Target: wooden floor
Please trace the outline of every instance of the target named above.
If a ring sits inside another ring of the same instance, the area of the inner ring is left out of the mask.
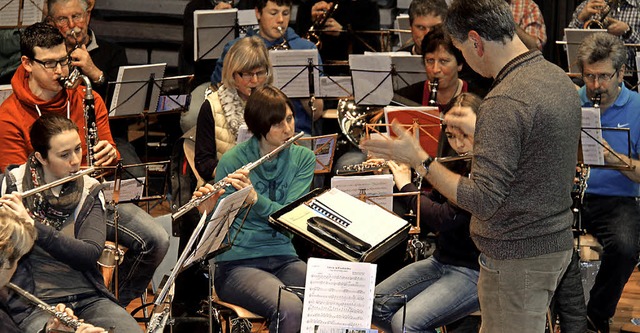
[[[640,318],[640,270],[636,269],[629,280],[624,289],[622,297],[618,305],[611,327],[611,333],[640,333],[640,326],[633,325],[630,318]],[[151,211],[152,216],[158,216],[170,213],[169,203],[165,201],[154,206]],[[135,299],[127,308],[130,312],[141,304],[140,299]],[[152,303],[152,294],[147,301]],[[144,328],[143,323],[140,327]],[[141,316],[142,312],[138,314]]]

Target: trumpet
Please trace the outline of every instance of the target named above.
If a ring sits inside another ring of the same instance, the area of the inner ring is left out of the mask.
[[[285,37],[285,30],[280,26],[277,27],[277,28],[280,33],[283,40],[282,43],[274,45],[269,48],[271,50],[289,50],[290,48],[290,46],[288,42]]]
[[[322,49],[322,43],[317,33],[324,28],[329,18],[331,18],[333,14],[338,7],[338,1],[336,0],[335,1],[332,6],[314,21],[312,25],[309,29],[304,38],[310,41],[315,44],[318,50]]]
[[[613,0],[611,1],[605,1],[605,5],[600,12],[595,14],[588,20],[584,23],[583,28],[586,29],[606,29],[608,25],[606,21],[607,16],[613,11],[613,7],[616,7],[619,11],[619,5],[617,0]]]
[[[200,197],[192,199],[184,205],[177,209],[175,213],[172,214],[172,219],[177,219],[192,209],[196,207],[214,195],[220,190],[230,185],[231,184],[224,179],[223,179],[213,184],[213,189],[208,193]],[[305,134],[304,132],[300,132],[289,139],[272,151],[255,161],[247,164],[240,168],[245,170],[250,171],[266,161],[274,157],[281,151],[290,145]]]
[[[57,311],[54,306],[48,304],[38,298],[34,295],[30,293],[18,286],[10,282],[6,286],[11,289],[34,305],[43,310],[49,313],[60,321],[64,325],[73,329],[73,330],[77,330],[84,322],[80,320],[73,318],[64,312]],[[116,328],[111,328],[107,331],[110,333],[114,333]]]

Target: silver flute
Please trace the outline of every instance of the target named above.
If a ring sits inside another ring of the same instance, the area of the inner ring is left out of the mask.
[[[177,219],[192,209],[198,206],[203,202],[210,198],[220,190],[230,185],[224,178],[214,184],[212,190],[203,196],[192,199],[184,205],[177,209],[175,213],[172,214],[172,219]],[[245,165],[239,169],[250,171],[264,162],[272,158],[285,148],[289,146],[298,139],[304,135],[304,132],[301,132],[284,142],[284,143],[262,157],[255,161]]]
[[[45,184],[23,192],[21,194],[22,198],[24,198],[38,193],[68,182],[76,179],[85,175],[89,175],[95,171],[95,167],[91,167],[84,170],[80,171],[68,176],[54,181],[50,183]]]
[[[78,329],[81,324],[85,324],[82,320],[75,319],[64,312],[57,311],[54,306],[48,304],[38,298],[34,295],[30,293],[18,286],[12,283],[8,283],[6,286],[14,291],[37,307],[49,313],[60,321],[64,325],[73,329],[74,331]],[[114,333],[113,329],[111,329],[107,332]]]

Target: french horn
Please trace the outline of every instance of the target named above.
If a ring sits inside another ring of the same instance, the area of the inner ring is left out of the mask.
[[[341,131],[353,145],[358,146],[361,139],[366,136],[366,125],[380,123],[384,115],[383,108],[375,106],[360,106],[356,105],[353,99],[341,99],[338,103],[338,120]]]

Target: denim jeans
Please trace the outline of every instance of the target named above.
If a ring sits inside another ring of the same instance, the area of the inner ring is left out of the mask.
[[[505,260],[492,259],[483,254],[478,258],[481,267],[478,285],[478,291],[482,316],[481,333],[537,333],[544,332],[547,312],[554,292],[570,261],[573,249],[528,258]]]
[[[122,306],[126,306],[133,299],[142,295],[151,280],[156,269],[165,256],[169,246],[169,235],[151,216],[138,206],[130,203],[117,205],[118,215],[118,243],[128,248],[125,254],[123,262],[118,268],[119,301]],[[115,236],[112,210],[109,209],[107,219],[107,240],[113,241]]]
[[[373,323],[387,332],[403,332],[402,327],[404,300],[398,297],[390,297],[395,294],[406,294],[407,300],[405,326],[406,332],[435,332],[435,328],[455,321],[479,309],[477,286],[479,272],[465,267],[443,264],[433,257],[413,263],[403,268],[376,286],[375,292],[382,297],[375,297],[373,309]]]
[[[282,291],[280,303],[280,320],[278,329],[277,311],[279,287],[283,285],[304,287],[305,283],[306,271],[306,264],[296,257],[284,256],[274,256],[217,263],[216,265],[214,283],[215,289],[221,300],[237,305],[270,320],[269,332],[294,333],[300,331],[303,304],[299,297],[289,292]]]
[[[587,231],[597,238],[603,246],[603,253],[601,257],[601,265],[590,293],[590,298],[586,309],[593,320],[606,320],[613,316],[624,287],[638,262],[638,258],[640,251],[640,212],[638,199],[631,197],[614,197],[590,195],[588,193],[585,197],[582,213],[582,222]]]
[[[56,301],[54,305],[60,303],[64,303],[67,307],[71,307],[77,317],[93,325],[107,329],[111,327],[116,327],[115,332],[125,332],[129,333],[142,332],[141,328],[136,321],[124,308],[108,299],[96,295],[78,299],[74,296],[69,296],[66,301]],[[26,333],[35,333],[42,329],[52,315],[38,308],[36,309],[19,324],[20,328]]]

